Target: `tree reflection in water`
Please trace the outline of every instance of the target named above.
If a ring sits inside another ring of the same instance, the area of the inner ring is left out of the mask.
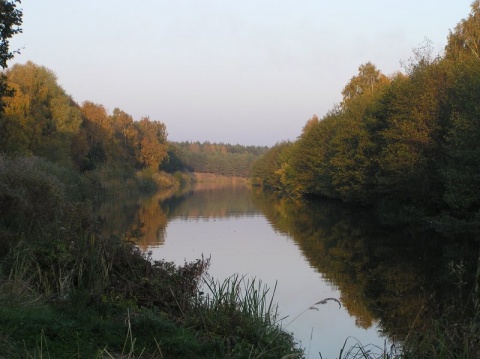
[[[339,203],[326,200],[316,201],[295,201],[256,191],[254,195],[255,202],[276,229],[290,235],[299,246],[312,267],[341,291],[341,303],[356,320],[357,325],[367,328],[377,321],[386,336],[401,341],[412,332],[420,333],[435,319],[446,315],[471,318],[473,310],[472,291],[477,265],[479,243],[472,239],[458,238],[447,238],[436,233],[408,228],[385,229],[375,223],[371,215],[362,208],[347,207]]]
[[[102,230],[106,234],[121,234],[140,230],[143,234],[138,243],[142,249],[163,243],[168,222],[176,218],[187,218],[191,220],[212,219],[263,214],[275,230],[287,235],[295,241],[311,267],[340,292],[341,304],[355,320],[357,326],[366,329],[377,323],[386,337],[402,342],[409,333],[425,330],[432,320],[447,313],[451,317],[469,315],[473,307],[469,291],[473,286],[478,254],[478,242],[456,238],[447,238],[431,232],[420,231],[410,228],[382,229],[363,208],[349,208],[333,201],[296,201],[278,197],[241,185],[219,184],[203,184],[183,192],[160,192],[153,196],[105,203],[97,213],[104,225]]]

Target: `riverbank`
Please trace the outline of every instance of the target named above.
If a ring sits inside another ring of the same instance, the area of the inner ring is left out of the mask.
[[[205,296],[200,292],[209,262],[202,259],[179,267],[167,262],[150,260],[128,241],[117,238],[99,238],[84,236],[75,240],[59,254],[46,253],[46,249],[56,245],[57,252],[63,242],[55,240],[37,242],[37,247],[21,242],[2,262],[2,269],[9,271],[10,277],[2,277],[0,315],[0,347],[2,354],[9,358],[30,358],[41,357],[64,358],[78,357],[85,358],[137,357],[148,358],[248,358],[251,352],[266,358],[278,358],[284,355],[297,352],[292,337],[277,324],[273,306],[259,316],[247,308],[253,302],[249,297],[254,291],[238,297],[239,284],[227,293]]]
[[[96,232],[94,219],[91,214],[92,193],[96,193],[88,179],[72,171],[37,157],[24,157],[12,158],[0,157],[0,213],[0,353],[3,358],[69,358],[73,357],[90,358],[216,358],[261,356],[265,358],[277,358],[290,354],[300,357],[302,353],[296,346],[292,336],[284,331],[278,323],[273,305],[263,312],[251,311],[252,295],[259,292],[256,288],[241,295],[238,286],[230,286],[231,293],[215,292],[207,297],[202,290],[209,261],[201,259],[179,266],[163,261],[154,261],[133,243],[139,233],[134,232],[119,236],[102,236]],[[109,184],[105,182],[93,182],[105,186]]]
[[[234,184],[249,184],[249,179],[242,177],[231,176],[227,176],[216,174],[210,173],[194,172],[193,175],[195,183],[214,183],[219,184],[223,183]]]

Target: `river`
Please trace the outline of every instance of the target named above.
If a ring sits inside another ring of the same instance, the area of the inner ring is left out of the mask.
[[[474,249],[455,245],[453,249],[432,243],[432,236],[413,232],[386,231],[377,226],[370,216],[359,209],[352,210],[333,202],[326,201],[309,203],[280,199],[240,184],[210,184],[206,183],[180,194],[160,193],[150,197],[105,203],[97,214],[104,223],[104,231],[116,234],[140,229],[144,235],[138,244],[143,250],[151,252],[154,259],[163,259],[180,264],[203,257],[210,257],[209,275],[220,281],[234,274],[260,280],[274,291],[284,329],[292,332],[308,358],[337,358],[342,347],[350,348],[359,343],[368,350],[377,352],[386,346],[388,350],[432,314],[429,300],[433,293],[451,292],[458,289],[464,278],[458,278],[458,269],[475,260]]]

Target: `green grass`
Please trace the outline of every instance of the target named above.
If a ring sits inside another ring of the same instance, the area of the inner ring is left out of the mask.
[[[86,307],[76,307],[73,311],[66,306],[45,306],[33,308],[3,307],[0,311],[1,318],[0,349],[3,354],[10,358],[39,357],[64,358],[94,358],[113,353],[139,357],[151,357],[157,355],[161,349],[170,357],[182,357],[189,358],[202,357],[204,348],[196,338],[196,333],[176,323],[166,316],[145,309],[132,312],[128,310],[109,316],[102,316],[101,310],[96,310]]]
[[[130,242],[116,237],[104,238],[83,234],[73,240],[61,238],[34,238],[29,241],[22,237],[0,261],[1,274],[0,291],[0,353],[8,353],[8,358],[39,357],[62,358],[116,356],[127,352],[130,357],[158,357],[159,353],[166,358],[277,358],[290,353],[299,353],[291,334],[284,332],[277,322],[275,306],[267,288],[258,281],[246,282],[237,276],[224,283],[209,283],[211,294],[206,296],[198,294],[210,261],[202,259],[179,266],[163,261],[154,261]]]

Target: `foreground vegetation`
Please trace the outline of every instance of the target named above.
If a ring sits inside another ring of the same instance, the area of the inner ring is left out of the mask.
[[[44,357],[66,358],[75,357],[116,357],[122,354],[126,357],[200,358],[278,358],[288,354],[302,354],[295,346],[294,337],[281,329],[272,300],[273,294],[259,284],[233,278],[223,284],[208,279],[206,272],[210,261],[202,259],[179,266],[163,261],[154,261],[131,242],[139,232],[126,234],[124,238],[95,235],[95,226],[91,214],[90,187],[87,180],[76,172],[37,157],[8,158],[0,156],[0,340],[0,353],[7,358]]]

